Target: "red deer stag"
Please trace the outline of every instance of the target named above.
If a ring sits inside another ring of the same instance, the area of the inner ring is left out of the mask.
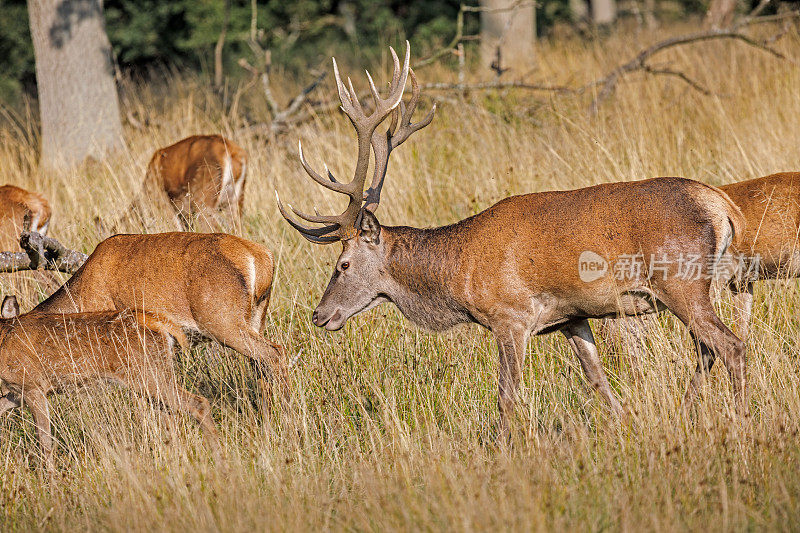
[[[48,202],[42,195],[11,185],[0,186],[0,250],[14,250],[18,248],[20,235],[24,228],[46,235],[49,228],[51,216],[51,210]],[[26,228],[26,217],[31,227]]]
[[[392,50],[395,68],[387,98],[382,98],[369,77],[375,111],[366,114],[352,86],[343,85],[334,59],[334,71],[342,109],[356,130],[358,151],[353,181],[343,183],[316,173],[300,154],[302,166],[314,181],[349,198],[349,205],[340,216],[307,215],[289,206],[296,216],[323,227],[307,227],[295,220],[278,198],[279,209],[288,222],[312,243],[342,242],[343,248],[329,283],[312,317],[315,326],[338,331],[350,317],[389,301],[414,323],[438,331],[460,323],[477,322],[492,331],[499,346],[499,406],[504,425],[516,399],[528,336],[561,330],[579,359],[589,382],[600,392],[617,416],[625,412],[609,387],[587,319],[670,310],[690,329],[704,360],[719,355],[727,365],[740,409],[745,408],[746,376],[744,345],[716,316],[709,295],[711,280],[704,276],[692,278],[679,275],[677,262],[661,269],[662,275],[649,275],[657,266],[652,258],[694,253],[720,261],[730,242],[740,235],[745,221],[739,209],[718,189],[684,178],[658,178],[635,182],[609,183],[576,190],[538,193],[506,198],[481,213],[448,226],[426,229],[398,226],[382,226],[374,215],[391,151],[432,120],[433,110],[419,124],[410,122],[419,97],[419,87],[409,65],[408,43],[403,68]],[[634,256],[644,258],[640,272],[620,279],[599,265]],[[376,157],[370,190],[363,194],[371,148]],[[400,105],[407,77],[411,77],[412,97],[407,107]],[[687,402],[693,398],[701,373],[701,365],[687,392]],[[388,132],[375,131],[390,113],[392,117]],[[598,268],[583,277],[582,263],[589,263]]]
[[[214,340],[248,357],[262,369],[266,365],[282,396],[288,396],[287,369],[283,348],[262,337],[272,288],[274,266],[272,254],[266,247],[231,235],[174,232],[148,235],[116,235],[101,242],[74,275],[61,287],[32,311],[45,314],[87,312],[129,308],[157,313],[181,327],[191,341]]]
[[[186,347],[186,339],[178,326],[164,317],[146,312],[125,310],[70,314],[53,314],[31,313],[19,316],[19,309],[14,296],[3,299],[0,327],[0,415],[23,404],[28,406],[33,416],[46,464],[52,468],[53,440],[51,436],[48,395],[77,385],[108,380],[122,384],[137,392],[161,401],[164,405],[190,414],[201,424],[208,442],[219,458],[220,449],[209,403],[204,397],[193,394],[179,386],[173,374],[173,353],[177,344]]]
[[[109,232],[114,233],[122,221],[136,215],[145,223],[153,205],[160,207],[166,199],[175,215],[175,229],[189,231],[195,227],[205,225],[216,231],[223,230],[223,222],[220,215],[235,226],[240,223],[244,193],[247,159],[246,152],[235,143],[219,135],[199,135],[189,137],[155,152],[149,163],[141,192],[131,205],[129,211]]]

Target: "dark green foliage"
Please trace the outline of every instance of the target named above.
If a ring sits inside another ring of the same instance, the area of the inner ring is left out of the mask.
[[[0,0],[0,101],[7,100],[16,100],[23,89],[33,89],[35,82],[35,73],[34,56],[29,27],[26,2],[17,0]]]

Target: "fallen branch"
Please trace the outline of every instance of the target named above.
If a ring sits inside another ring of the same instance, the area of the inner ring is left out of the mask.
[[[495,82],[463,83],[452,83],[440,82],[421,84],[420,87],[422,90],[475,91],[496,89],[517,88],[532,91],[552,92],[561,93],[579,93],[583,91],[583,88],[573,88],[565,86],[560,86],[530,83],[521,81],[497,81]]]
[[[29,270],[51,270],[69,273],[77,271],[86,260],[88,256],[80,252],[65,247],[59,241],[36,232],[23,231],[20,237],[20,247],[25,251],[21,252],[0,252],[0,272],[5,273]]]
[[[601,104],[612,94],[623,77],[633,72],[642,71],[654,74],[662,74],[678,77],[694,88],[706,94],[711,94],[709,91],[683,73],[675,70],[655,68],[647,63],[652,57],[668,49],[687,44],[712,40],[729,39],[741,42],[747,45],[764,51],[775,57],[789,62],[798,65],[796,61],[777,50],[742,33],[738,30],[727,30],[709,30],[671,38],[661,41],[642,50],[632,59],[609,72],[606,76],[586,85],[584,89],[599,87],[600,89],[590,105],[590,113],[596,114]],[[751,19],[747,24],[755,23],[756,19]],[[799,15],[795,11],[795,16]]]

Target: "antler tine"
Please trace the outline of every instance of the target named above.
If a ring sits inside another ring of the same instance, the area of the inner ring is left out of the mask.
[[[324,187],[337,192],[346,194],[349,191],[333,178],[333,176],[326,166],[325,166],[328,177],[328,179],[323,177],[312,168],[304,157],[301,141],[299,141],[298,146],[300,161],[302,166],[308,175],[315,181]]]
[[[350,94],[342,81],[340,75],[335,57],[332,58],[334,72],[334,76],[341,105],[342,110],[349,116],[350,114],[350,110],[354,109],[350,95]]]
[[[294,220],[293,218],[285,208],[276,190],[275,193],[279,210],[281,214],[291,226],[295,229],[305,238],[311,242],[319,244],[327,244],[337,242],[340,238],[337,233],[339,228],[338,223],[331,225],[315,228],[307,227]],[[297,213],[294,208],[291,209]]]
[[[366,117],[364,113],[363,108],[358,98],[357,93],[354,88],[351,80],[349,76],[347,80],[349,91],[351,96],[350,99],[353,105],[357,112],[359,118],[363,120]]]
[[[391,149],[394,149],[407,139],[411,134],[429,125],[433,118],[437,107],[435,103],[423,119],[416,123],[411,123],[411,119],[416,108],[420,94],[419,84],[412,69],[410,75],[412,86],[412,97],[407,107],[401,104],[399,125],[396,131],[391,129]]]
[[[416,108],[419,98],[420,94],[420,90],[418,82],[415,73],[411,68],[409,74],[411,79],[412,91],[412,96],[407,107],[407,114],[405,108],[402,111],[403,116],[409,119],[405,122],[410,124],[410,120]]]
[[[435,103],[423,119],[415,124],[411,122],[412,117],[419,99],[420,93],[419,85],[412,69],[409,73],[412,84],[412,97],[407,107],[401,102],[399,108],[395,108],[392,117],[392,121],[388,130],[384,133],[374,132],[371,143],[376,159],[372,182],[369,189],[364,193],[365,204],[364,208],[372,212],[378,207],[381,192],[387,169],[389,156],[392,150],[401,144],[412,134],[430,124],[434,116],[436,109]]]
[[[390,91],[396,86],[400,79],[400,64],[399,59],[393,47],[389,46],[393,62],[393,73],[392,80],[390,84]],[[407,42],[407,56],[408,54],[408,40]]]
[[[322,215],[318,213],[314,215],[308,215],[289,204],[288,206],[292,211],[295,215],[306,221],[314,223],[331,224],[336,224],[338,228],[339,220],[338,216],[334,215]]]
[[[368,81],[372,95],[375,107],[378,108],[380,100],[380,96],[376,88],[373,80],[369,72],[370,71],[365,71]]]

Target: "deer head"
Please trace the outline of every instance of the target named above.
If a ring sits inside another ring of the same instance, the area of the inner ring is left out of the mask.
[[[384,267],[386,255],[381,237],[381,226],[373,211],[377,209],[391,151],[401,144],[413,133],[425,127],[432,121],[436,106],[418,123],[410,123],[419,99],[420,91],[414,72],[410,67],[410,45],[406,41],[406,52],[402,68],[397,53],[390,47],[394,68],[387,98],[381,98],[369,73],[367,75],[374,104],[374,112],[366,114],[349,79],[346,87],[342,81],[334,57],[333,66],[342,111],[347,115],[356,131],[358,148],[354,177],[349,183],[338,182],[328,169],[324,177],[315,171],[304,158],[301,143],[299,147],[301,165],[313,180],[326,188],[349,196],[349,204],[341,215],[307,215],[288,205],[294,215],[309,222],[324,225],[320,227],[308,227],[295,220],[276,195],[280,212],[292,227],[308,240],[319,245],[341,241],[343,247],[328,285],[319,304],[312,315],[314,323],[329,330],[340,329],[350,317],[386,301],[382,288],[387,281]],[[374,153],[375,161],[370,189],[364,190],[370,159],[370,149]],[[412,83],[412,97],[407,107],[401,102],[408,77]],[[390,125],[385,132],[378,131],[378,126],[391,115]]]

